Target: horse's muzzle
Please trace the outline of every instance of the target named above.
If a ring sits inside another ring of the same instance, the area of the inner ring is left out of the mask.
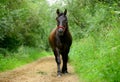
[[[58,31],[59,35],[63,35],[64,32],[62,28],[59,28]]]
[[[63,29],[61,28],[59,28],[58,31],[59,33],[63,33]]]
[[[62,26],[58,26],[58,31],[59,35],[63,35],[64,33],[64,27]]]

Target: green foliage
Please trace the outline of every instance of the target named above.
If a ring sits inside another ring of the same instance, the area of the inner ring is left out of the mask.
[[[49,54],[45,51],[41,51],[37,48],[33,48],[21,46],[20,48],[19,46],[18,52],[13,53],[7,52],[10,54],[6,56],[2,56],[4,55],[0,54],[0,71],[4,71],[12,69],[20,66],[31,62],[38,59],[39,58],[44,57],[42,56],[46,56]]]
[[[81,77],[86,78],[84,79],[88,82],[106,82],[118,82],[120,81],[119,76],[120,78],[120,70],[119,72],[120,66],[119,67],[120,62],[120,58],[119,60],[120,54],[120,44],[119,36],[120,32],[118,31],[120,30],[119,28],[115,28],[111,30],[110,29],[108,33],[106,33],[107,37],[98,37],[102,40],[97,40],[92,36],[87,37],[89,38],[84,38],[78,41],[73,43],[70,54],[71,63],[75,66],[76,72]]]
[[[35,0],[37,1],[31,0],[3,0],[1,1],[0,2],[0,71],[4,71],[8,69],[12,69],[22,65],[28,63],[41,57],[46,55],[47,53],[43,50],[47,50],[49,49],[48,40],[48,36],[50,28],[49,22],[51,17],[50,16],[48,13],[50,13],[46,1],[42,0]],[[42,50],[44,51],[41,51]]]
[[[120,33],[120,28],[119,14],[116,13],[116,11],[119,11],[119,6],[117,5],[118,3],[113,1],[112,3],[106,2],[104,5],[104,2],[95,0],[91,1],[89,0],[85,1],[81,0],[77,0],[73,3],[69,3],[68,7],[70,10],[70,25],[71,27],[74,40],[74,42],[71,49],[70,55],[71,59],[71,63],[75,66],[76,71],[80,77],[86,78],[85,79],[85,81],[90,82],[118,82],[120,81],[119,76],[120,78],[120,72],[119,70],[120,68],[119,63],[120,65],[119,59],[120,55],[119,51],[120,51],[119,47],[120,43],[119,37]]]
[[[0,48],[4,48],[10,51],[14,51],[22,45],[33,47],[39,47],[39,48],[48,50],[48,42],[47,42],[49,30],[46,29],[47,28],[49,29],[49,24],[47,23],[51,17],[48,15],[49,11],[47,4],[45,7],[45,1],[42,1],[38,0],[34,2],[35,1],[29,0],[20,0],[12,1],[14,0],[9,0],[2,3],[0,3],[0,8],[2,8],[2,10],[0,10],[1,14],[0,12]],[[42,7],[44,4],[44,8]]]
[[[72,30],[73,36],[75,39],[79,39],[85,37],[89,35],[89,33],[96,32],[94,31],[98,32],[98,30],[104,27],[108,27],[111,28],[110,24],[111,26],[112,24],[110,23],[113,23],[114,19],[115,21],[114,16],[118,16],[119,18],[119,15],[118,15],[114,12],[119,11],[120,8],[119,8],[117,4],[118,4],[117,2],[112,5],[100,3],[99,1],[95,0],[85,0],[87,1],[81,0],[77,0],[73,1],[69,2],[71,1],[66,2],[70,5],[65,6],[68,7],[69,13],[69,23],[70,27],[74,28]]]

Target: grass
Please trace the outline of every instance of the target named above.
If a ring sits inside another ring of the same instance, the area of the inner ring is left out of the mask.
[[[107,32],[105,36],[100,35],[99,37],[97,34],[97,39],[93,36],[89,36],[80,40],[74,41],[72,46],[71,48],[70,55],[71,63],[74,67],[76,72],[79,76],[80,78],[84,78],[86,82],[119,82],[120,80],[120,70],[119,72],[120,66],[120,34],[120,29],[117,27],[112,29]],[[102,33],[104,32],[99,32]]]
[[[26,47],[21,46],[18,50],[18,52],[12,53],[8,53],[6,57],[4,57],[1,53],[0,56],[0,70],[1,72],[4,71],[13,69],[17,67],[21,67],[19,66],[29,63],[38,59],[44,56],[50,55],[48,54],[49,53],[45,51],[41,51],[37,48],[34,48]]]

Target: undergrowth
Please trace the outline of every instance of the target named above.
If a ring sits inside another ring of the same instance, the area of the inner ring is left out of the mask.
[[[37,48],[23,47],[22,45],[18,50],[18,51],[13,53],[9,52],[4,56],[3,54],[0,54],[0,71],[4,71],[13,69],[17,67],[21,67],[20,66],[31,62],[37,60],[37,59],[42,57],[45,56],[49,55],[46,51],[42,51]]]
[[[74,42],[71,49],[70,56],[71,62],[72,64],[75,68],[76,73],[80,76],[78,77],[83,77],[86,81],[87,82],[119,82],[120,80],[120,70],[119,72],[120,66],[120,41],[119,37],[120,33],[119,28],[113,28],[115,29],[111,29],[106,35],[106,37],[98,37],[102,40],[97,40],[92,36],[90,36]]]

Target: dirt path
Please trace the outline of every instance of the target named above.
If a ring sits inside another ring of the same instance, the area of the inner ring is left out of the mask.
[[[46,57],[44,58],[43,58],[39,60],[32,63],[26,65],[22,67],[18,68],[14,70],[1,73],[0,74],[0,82],[79,82],[78,78],[77,77],[74,72],[73,68],[68,64],[68,69],[69,73],[64,75],[62,73],[62,77],[57,77],[56,75],[56,71],[57,69],[56,64],[54,58],[55,57]]]

